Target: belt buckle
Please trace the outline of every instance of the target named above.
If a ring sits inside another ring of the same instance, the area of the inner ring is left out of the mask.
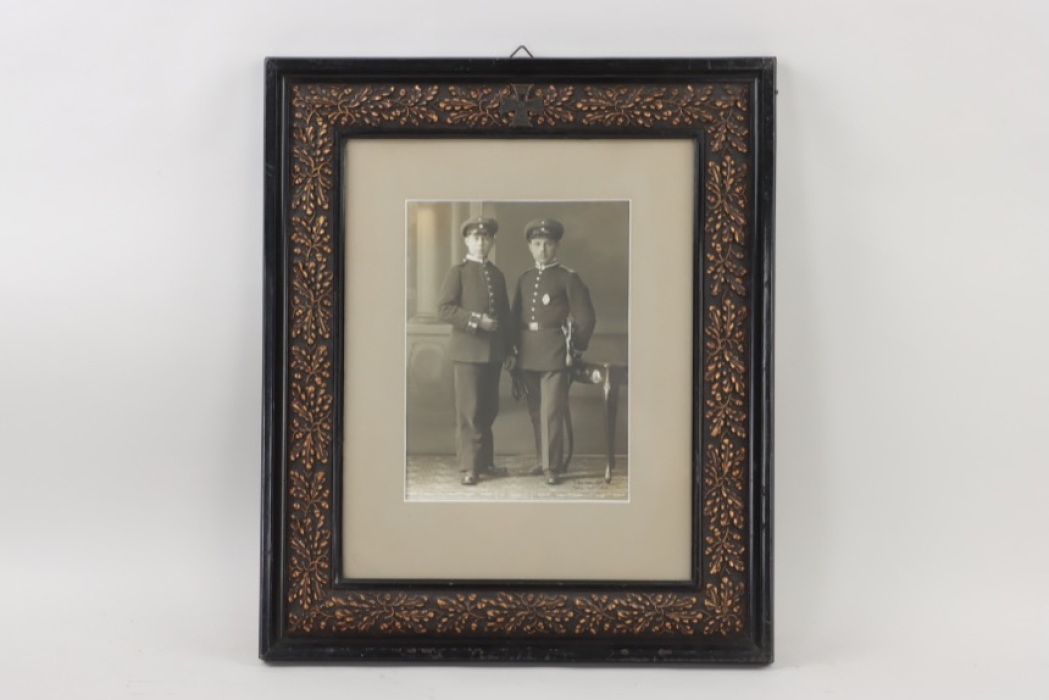
[[[537,322],[530,322],[528,325],[528,329],[531,331],[538,331],[539,329],[539,323]]]

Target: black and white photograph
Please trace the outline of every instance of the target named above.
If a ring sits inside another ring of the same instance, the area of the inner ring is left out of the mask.
[[[405,366],[406,374],[405,501],[629,501],[630,465],[627,457],[629,440],[630,201],[422,201],[405,202],[406,270]]]

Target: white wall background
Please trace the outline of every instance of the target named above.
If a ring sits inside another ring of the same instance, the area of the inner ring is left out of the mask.
[[[375,697],[484,698],[685,696],[749,698],[1049,697],[1049,557],[1047,553],[1049,280],[1047,88],[1049,13],[1037,0],[872,0],[576,2],[297,2],[106,0],[89,3],[3,0],[0,9],[0,434],[4,447],[0,513],[0,691],[3,698],[229,697]],[[776,664],[767,670],[362,667],[270,668],[256,660],[261,395],[263,56],[504,56],[522,42],[540,56],[778,55]]]

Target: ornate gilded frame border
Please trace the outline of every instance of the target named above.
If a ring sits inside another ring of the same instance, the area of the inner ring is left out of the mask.
[[[772,268],[775,59],[560,59],[554,60],[268,59],[266,66],[265,348],[260,656],[269,661],[350,661],[764,663],[771,662]],[[693,472],[693,581],[684,585],[581,585],[543,581],[505,585],[463,582],[440,585],[395,581],[334,586],[339,439],[341,274],[338,139],[349,132],[377,137],[415,136],[604,138],[687,137],[698,143],[695,192],[693,430]]]

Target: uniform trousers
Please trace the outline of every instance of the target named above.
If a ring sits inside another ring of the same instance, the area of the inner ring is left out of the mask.
[[[524,383],[529,413],[532,421],[536,444],[537,466],[541,466],[545,474],[563,472],[565,422],[569,398],[569,374],[567,370],[549,371],[534,371],[524,370],[520,373]]]
[[[492,427],[499,410],[499,384],[501,373],[501,363],[478,363],[454,362],[454,371],[457,423],[457,451],[460,469],[475,475],[494,464],[494,453]]]

